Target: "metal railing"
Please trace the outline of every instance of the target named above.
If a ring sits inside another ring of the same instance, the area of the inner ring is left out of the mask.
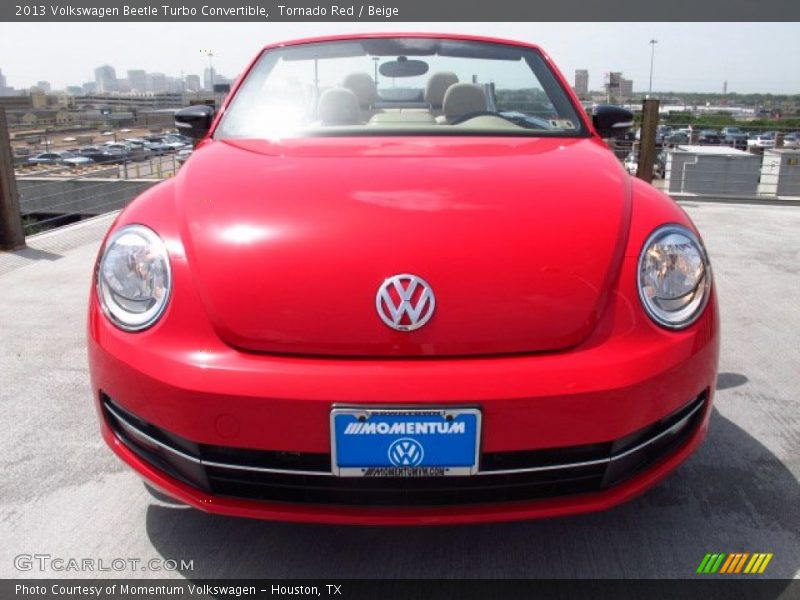
[[[800,129],[780,126],[777,121],[773,127],[738,125],[739,135],[708,135],[702,125],[671,123],[669,134],[659,132],[650,149],[656,158],[654,166],[655,185],[674,197],[698,197],[800,200],[800,141],[794,136]],[[13,157],[13,170],[24,234],[28,235],[88,217],[123,208],[142,191],[177,172],[180,165],[174,152],[155,156],[131,154],[108,161],[84,166],[50,165],[34,165],[21,152]],[[634,130],[627,137],[609,141],[609,146],[630,172],[636,174],[639,156],[644,149]],[[53,149],[53,140],[47,139],[43,148],[26,142],[32,155]],[[774,140],[756,137],[769,131],[780,132]],[[113,132],[114,140],[134,133],[128,131]],[[106,132],[95,135],[107,136]]]
[[[18,164],[14,170],[24,231],[28,235],[88,217],[123,208],[141,192],[162,180],[173,176],[181,166],[174,153],[134,160],[126,157],[118,162],[96,163],[79,167],[70,167],[62,165],[40,165]]]
[[[673,124],[671,133],[664,134],[660,132],[652,146],[656,157],[653,173],[654,184],[673,197],[716,198],[723,199],[730,198],[760,200],[800,201],[800,142],[790,134],[797,133],[800,129],[780,126],[777,121],[773,127],[738,125],[739,134],[725,136],[719,128]],[[609,146],[632,174],[636,173],[639,155],[643,152],[641,137],[630,134],[626,138],[610,140]],[[756,137],[769,132],[779,133],[773,137]],[[704,133],[709,130],[716,134]]]

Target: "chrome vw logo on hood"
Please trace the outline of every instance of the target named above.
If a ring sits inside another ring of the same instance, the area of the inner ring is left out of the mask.
[[[399,274],[386,279],[380,287],[376,297],[376,308],[380,317],[387,326],[400,331],[410,331],[420,328],[428,322],[433,314],[435,306],[435,297],[429,284],[423,278],[410,274]]]

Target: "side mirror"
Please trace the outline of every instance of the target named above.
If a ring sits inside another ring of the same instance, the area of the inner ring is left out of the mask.
[[[633,125],[634,120],[633,113],[626,109],[617,106],[607,105],[597,105],[592,112],[592,118],[593,124],[599,135],[603,138],[610,138],[619,137],[625,134]]]
[[[179,132],[196,140],[203,138],[208,132],[212,124],[215,112],[212,106],[202,105],[194,105],[177,111],[174,118],[176,127]]]

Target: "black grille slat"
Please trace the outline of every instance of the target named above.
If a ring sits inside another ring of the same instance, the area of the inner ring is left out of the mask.
[[[345,506],[423,506],[456,505],[505,502],[589,492],[598,490],[602,479],[602,469],[596,473],[550,480],[532,477],[530,473],[515,475],[421,479],[324,478],[312,476],[281,476],[249,473],[241,477],[209,471],[209,479],[213,492],[222,496],[278,502],[301,502],[311,504],[331,504]],[[501,476],[504,481],[477,485],[472,482],[492,479]]]
[[[487,453],[481,457],[481,471],[496,471],[545,467],[551,465],[588,462],[608,459],[611,448],[611,443],[602,443],[563,448],[522,451]]]
[[[231,464],[254,467],[294,471],[305,471],[330,472],[330,458],[329,454],[254,450],[235,448],[229,448],[206,445],[200,445],[200,454],[203,460],[210,462]]]

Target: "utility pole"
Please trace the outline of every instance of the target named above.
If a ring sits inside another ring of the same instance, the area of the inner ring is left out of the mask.
[[[656,136],[659,117],[659,100],[647,98],[643,101],[642,118],[638,164],[636,177],[650,183],[653,177],[653,167],[656,156]]]
[[[650,43],[651,47],[651,57],[650,70],[649,85],[649,89],[648,96],[652,95],[653,76],[654,64],[654,56],[655,46],[659,41],[655,39],[651,39],[649,43]]]
[[[19,201],[13,167],[13,155],[11,150],[9,133],[7,125],[5,109],[0,106],[0,250],[14,250],[25,246],[25,237],[20,210]]]

